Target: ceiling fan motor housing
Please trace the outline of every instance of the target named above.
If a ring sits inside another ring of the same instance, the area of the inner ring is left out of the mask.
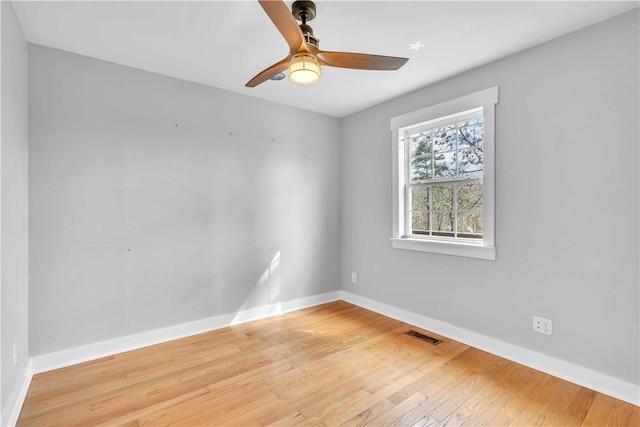
[[[304,24],[308,21],[310,21],[314,19],[316,15],[316,6],[313,1],[303,0],[296,0],[292,5],[292,14],[296,19]]]
[[[299,25],[302,33],[307,44],[319,49],[319,40],[314,36],[312,27],[306,24],[307,22],[313,20],[316,15],[316,6],[314,2],[306,0],[297,0],[292,5],[292,13],[295,18],[303,24]]]

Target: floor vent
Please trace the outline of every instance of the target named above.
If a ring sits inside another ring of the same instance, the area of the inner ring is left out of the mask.
[[[410,330],[406,332],[405,333],[405,334],[416,338],[429,343],[433,345],[437,345],[441,343],[443,341],[442,340],[432,337],[416,331],[414,330]]]

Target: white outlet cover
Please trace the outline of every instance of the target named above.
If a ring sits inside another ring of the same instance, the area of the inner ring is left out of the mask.
[[[533,318],[533,331],[547,335],[552,335],[552,322],[551,320],[535,316]]]

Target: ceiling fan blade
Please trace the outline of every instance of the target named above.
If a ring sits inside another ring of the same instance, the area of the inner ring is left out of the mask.
[[[407,62],[409,58],[396,57],[376,55],[344,52],[318,51],[317,56],[322,65],[344,68],[372,70],[397,70]]]
[[[270,66],[255,76],[250,81],[246,83],[245,87],[254,87],[258,85],[287,70],[289,63],[290,58],[287,57],[282,60]]]
[[[258,0],[264,10],[289,45],[290,51],[292,53],[297,51],[303,43],[303,35],[299,26],[299,25],[286,5],[282,0]]]

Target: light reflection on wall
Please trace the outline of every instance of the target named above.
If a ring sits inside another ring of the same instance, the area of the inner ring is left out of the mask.
[[[231,324],[237,324],[261,317],[282,313],[282,309],[281,304],[278,300],[281,290],[280,261],[281,254],[279,250],[264,271],[250,294],[245,300],[233,320]]]

